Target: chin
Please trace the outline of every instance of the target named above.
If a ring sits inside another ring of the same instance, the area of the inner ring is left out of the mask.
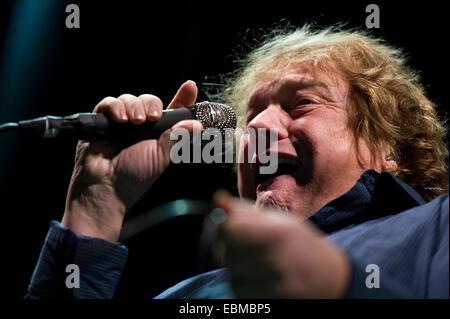
[[[268,191],[258,192],[256,200],[256,205],[259,206],[274,208],[286,212],[291,212],[291,202],[286,195],[288,195],[287,193],[281,190],[277,190],[275,191]]]

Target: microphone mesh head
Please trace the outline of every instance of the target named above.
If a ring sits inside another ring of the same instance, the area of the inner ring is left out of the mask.
[[[233,109],[229,106],[224,104],[205,101],[203,102],[195,103],[194,107],[196,111],[196,115],[198,120],[202,123],[205,129],[210,128],[215,128],[219,129],[223,133],[232,129],[233,131],[236,127],[237,122],[236,115]]]

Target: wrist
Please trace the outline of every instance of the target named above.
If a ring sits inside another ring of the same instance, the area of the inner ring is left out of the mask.
[[[98,238],[106,240],[110,242],[117,242],[119,237],[126,209],[125,204],[118,198],[114,195],[114,191],[105,185],[93,185],[82,188],[84,191],[78,191],[73,187],[69,190],[64,214],[61,224],[70,229],[76,234],[85,236]]]

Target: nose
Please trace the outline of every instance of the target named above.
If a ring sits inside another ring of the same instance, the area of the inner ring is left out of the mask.
[[[247,126],[248,129],[266,129],[268,133],[270,129],[276,130],[278,135],[278,141],[289,137],[288,127],[291,119],[288,113],[279,105],[272,104],[262,111],[255,117],[251,120]]]

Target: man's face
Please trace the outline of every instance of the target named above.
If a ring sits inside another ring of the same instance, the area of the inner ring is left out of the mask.
[[[278,152],[278,172],[272,175],[262,175],[258,173],[258,165],[249,164],[249,158],[238,166],[238,182],[240,195],[256,200],[257,205],[269,205],[290,211],[305,219],[333,199],[345,193],[353,186],[364,170],[371,168],[380,169],[370,163],[370,153],[363,141],[359,141],[359,155],[364,167],[358,161],[356,144],[352,133],[348,126],[348,114],[351,110],[348,83],[335,74],[318,71],[304,65],[297,65],[281,70],[276,78],[272,77],[259,82],[251,94],[246,115],[248,128],[276,129],[278,133],[278,145],[277,150],[273,145],[266,145],[266,152]],[[247,154],[251,139],[246,134],[239,150]]]

